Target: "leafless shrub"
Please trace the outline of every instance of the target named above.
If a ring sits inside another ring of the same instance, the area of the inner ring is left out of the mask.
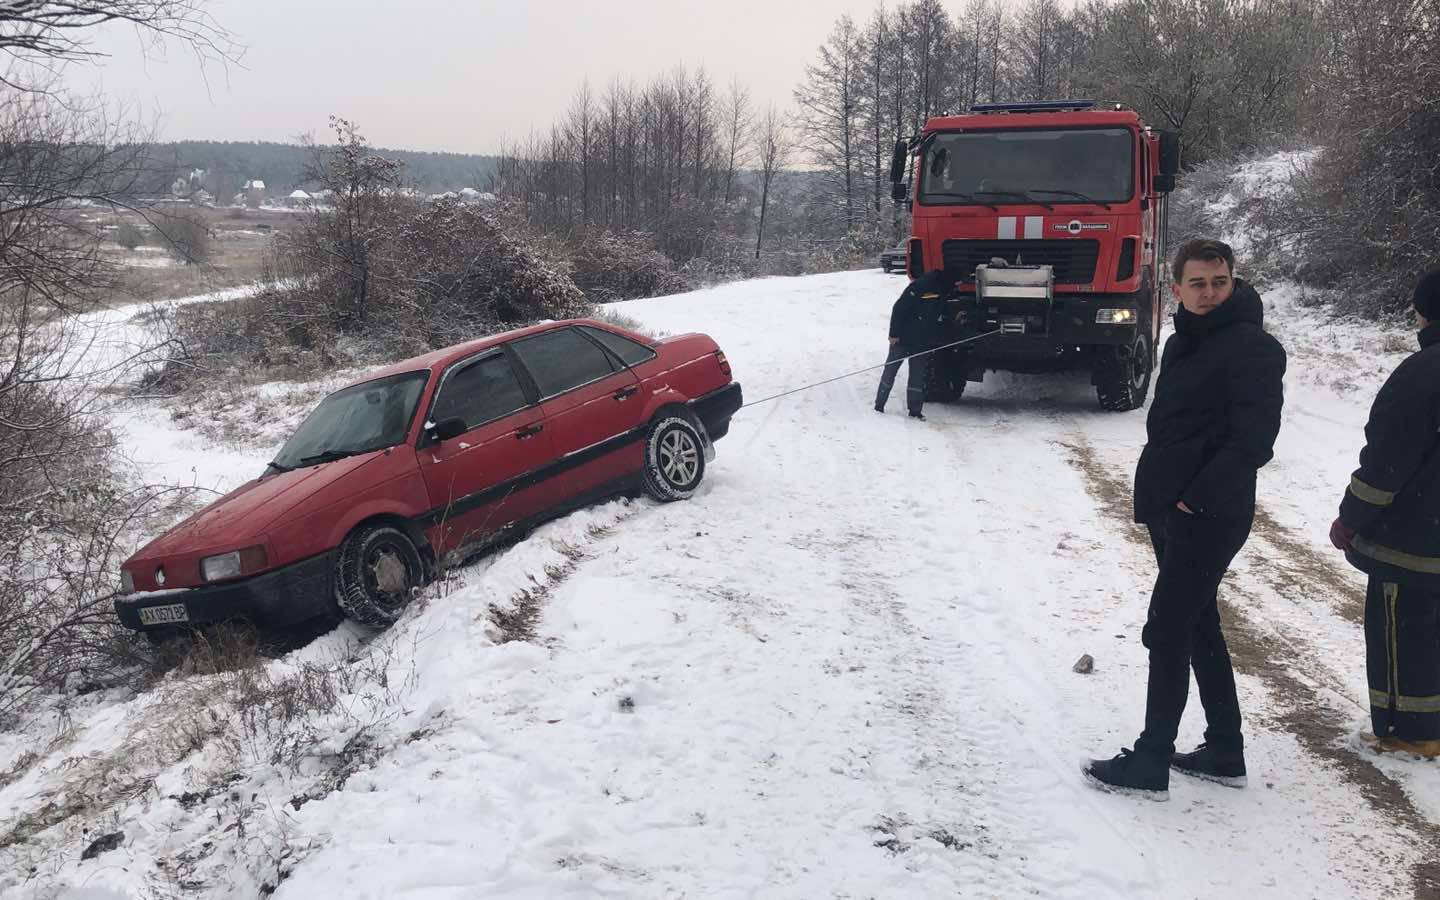
[[[151,220],[162,244],[180,261],[187,264],[205,263],[210,259],[212,236],[206,221],[200,215],[184,211],[159,211],[151,214]]]
[[[132,222],[124,221],[117,226],[113,236],[116,243],[125,249],[133,251],[145,242],[145,234]]]
[[[649,297],[685,291],[689,287],[667,256],[650,245],[650,240],[643,234],[593,230],[584,233],[571,249],[569,256],[571,278],[590,300],[601,303],[619,300]]]

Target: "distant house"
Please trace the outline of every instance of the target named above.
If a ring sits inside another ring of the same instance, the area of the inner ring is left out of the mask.
[[[313,203],[313,197],[302,189],[296,189],[289,194],[285,199],[285,204],[290,207],[295,208],[309,208]]]
[[[267,198],[267,190],[264,180],[247,180],[241,190],[245,204],[251,206],[260,206]]]

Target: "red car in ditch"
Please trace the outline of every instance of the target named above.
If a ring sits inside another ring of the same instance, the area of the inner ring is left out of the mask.
[[[122,563],[122,591],[114,603],[124,625],[143,632],[241,618],[261,627],[286,626],[320,615],[341,613],[373,628],[390,624],[439,564],[462,560],[516,531],[607,496],[642,490],[661,502],[689,498],[743,399],[725,356],[709,336],[689,334],[653,341],[602,321],[575,320],[543,324],[458,345],[393,365],[326,397],[300,425],[262,475],[200,510]]]

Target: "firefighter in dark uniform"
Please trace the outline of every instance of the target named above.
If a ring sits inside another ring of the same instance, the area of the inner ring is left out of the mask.
[[[1440,313],[1440,269],[1438,265],[1422,277],[1413,294],[1421,349],[1399,364],[1375,398],[1365,430],[1366,443],[1330,532],[1331,541],[1355,567],[1369,575],[1365,614],[1366,655],[1371,715],[1376,749],[1400,751],[1431,759],[1440,758],[1440,451]]]
[[[909,357],[906,397],[909,415],[914,418],[924,420],[922,409],[927,385],[927,378],[933,354],[929,352],[940,345],[947,311],[946,298],[953,286],[953,280],[946,278],[943,270],[932,270],[909,284],[893,306],[889,326],[889,351],[877,392],[874,409],[882,414],[902,361]]]
[[[1196,240],[1179,247],[1173,266],[1173,291],[1180,303],[1146,422],[1147,441],[1137,466],[1134,485],[1134,517],[1148,528],[1159,568],[1141,637],[1149,659],[1144,728],[1134,747],[1111,759],[1092,760],[1083,770],[1093,786],[1167,800],[1170,769],[1238,788],[1246,779],[1240,712],[1232,665],[1221,626],[1217,590],[1231,562],[1247,540],[1254,518],[1257,471],[1271,459],[1281,422],[1286,355],[1280,344],[1263,329],[1263,301],[1251,286],[1234,276],[1232,248],[1216,240]],[[1205,742],[1192,752],[1175,753],[1175,743],[1193,672],[1206,719]]]

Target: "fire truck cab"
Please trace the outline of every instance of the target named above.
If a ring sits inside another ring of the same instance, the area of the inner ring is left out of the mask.
[[[971,337],[970,343],[937,352],[931,375],[930,399],[958,400],[968,381],[981,381],[986,371],[1040,372],[1089,371],[1102,408],[1127,411],[1142,406],[1148,393],[1160,331],[1163,298],[1167,194],[1173,189],[1181,155],[1177,135],[1153,131],[1132,109],[1085,100],[977,105],[966,115],[931,118],[916,139],[897,142],[891,168],[894,198],[909,201],[913,219],[906,266],[911,278],[941,268],[953,282],[948,343]],[[901,180],[913,161],[913,185]]]

